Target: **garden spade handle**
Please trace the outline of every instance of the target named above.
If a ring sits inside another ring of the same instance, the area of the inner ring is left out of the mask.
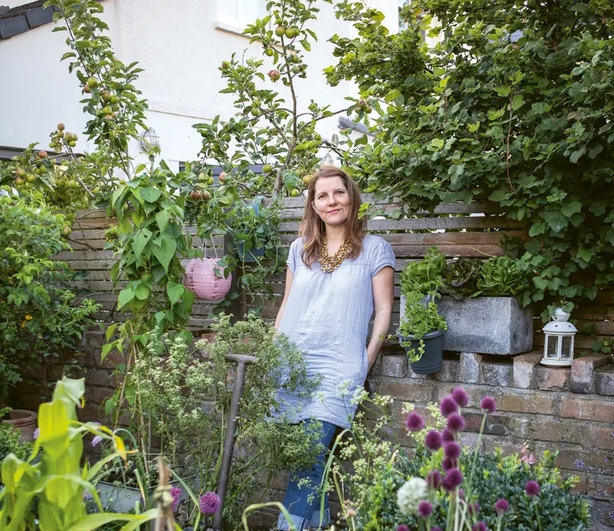
[[[228,417],[227,431],[225,437],[223,450],[222,463],[217,493],[220,499],[220,505],[218,510],[215,514],[213,528],[217,531],[221,531],[222,518],[222,514],[232,458],[234,445],[239,406],[239,402],[241,398],[244,386],[246,370],[247,365],[257,362],[257,358],[253,356],[243,355],[227,354],[225,360],[237,363],[237,369]]]

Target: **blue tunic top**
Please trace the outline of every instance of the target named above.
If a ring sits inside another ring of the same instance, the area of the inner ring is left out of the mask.
[[[350,426],[356,407],[352,399],[355,391],[363,386],[368,372],[367,339],[369,325],[374,309],[372,279],[383,267],[395,265],[395,258],[391,246],[382,238],[372,235],[365,235],[362,252],[356,259],[347,259],[332,273],[323,273],[317,260],[309,269],[302,261],[301,255],[303,239],[294,240],[290,248],[287,265],[294,274],[292,285],[279,327],[279,332],[284,334],[304,353],[308,374],[312,377],[319,375],[322,384],[310,399],[301,399],[285,392],[280,392],[279,397],[294,421],[315,418],[346,428]]]

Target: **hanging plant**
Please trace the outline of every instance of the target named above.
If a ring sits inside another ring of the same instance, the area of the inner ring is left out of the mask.
[[[224,298],[230,289],[232,278],[230,273],[225,277],[223,267],[219,265],[220,258],[195,258],[190,260],[187,264],[185,269],[184,286],[194,293],[198,299],[212,300],[220,300]]]

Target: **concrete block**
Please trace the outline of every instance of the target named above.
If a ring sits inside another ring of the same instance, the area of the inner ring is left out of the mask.
[[[609,362],[609,356],[597,354],[593,354],[572,360],[570,379],[570,390],[575,393],[581,393],[588,394],[594,392],[594,383],[593,378],[594,370],[598,367],[605,365]]]
[[[513,357],[513,386],[522,389],[535,388],[537,385],[535,379],[535,369],[538,365],[542,357],[542,352],[533,352]]]
[[[609,366],[602,370],[598,370],[594,372],[595,388],[595,392],[602,395],[614,396],[614,366]]]
[[[509,387],[512,379],[512,365],[509,363],[482,363],[481,383],[491,386],[502,387]]]
[[[554,367],[538,366],[535,371],[537,385],[539,389],[546,390],[559,390],[568,389],[570,377],[571,368],[559,367]]]
[[[403,378],[407,376],[408,372],[408,360],[406,354],[392,355],[389,354],[381,356],[380,360],[379,373],[383,376],[398,378]]]
[[[467,352],[461,352],[460,357],[459,377],[458,380],[462,383],[479,383],[480,379],[480,367],[482,359],[482,356],[478,354]]]
[[[452,360],[444,358],[441,371],[433,375],[434,379],[438,381],[447,382],[456,382],[458,377],[459,369],[459,362],[456,358]]]
[[[506,355],[527,352],[532,349],[533,331],[533,317],[531,308],[520,309],[516,299],[512,297],[481,297],[458,300],[450,297],[443,297],[438,303],[439,312],[445,317],[448,324],[448,329],[445,335],[444,350],[460,352],[470,352]]]

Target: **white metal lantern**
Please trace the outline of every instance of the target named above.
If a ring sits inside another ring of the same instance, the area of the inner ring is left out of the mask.
[[[570,314],[562,309],[557,308],[549,323],[544,326],[543,331],[545,335],[544,350],[544,354],[541,363],[545,365],[554,366],[571,366],[574,353],[574,337],[577,331],[576,327],[568,321]]]

